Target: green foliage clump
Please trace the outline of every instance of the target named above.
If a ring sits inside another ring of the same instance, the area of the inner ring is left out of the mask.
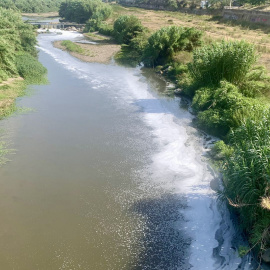
[[[96,27],[101,21],[106,20],[110,16],[111,12],[111,7],[100,0],[68,0],[61,3],[59,11],[59,15],[69,21],[80,23],[87,23],[86,29],[94,31]]]
[[[233,148],[225,143],[223,140],[219,140],[221,141],[217,141],[212,148],[210,153],[212,157],[216,160],[224,160],[225,157],[229,157],[231,156],[233,152]]]
[[[250,248],[246,246],[239,246],[238,251],[239,257],[241,257],[241,258],[245,256],[246,254],[247,256],[247,254],[250,250]]]
[[[270,111],[266,110],[260,120],[247,119],[236,129],[232,130],[229,136],[229,142],[234,150],[230,156],[226,157],[223,163],[223,172],[225,179],[224,189],[221,194],[221,198],[229,201],[229,204],[237,208],[244,228],[248,233],[253,244],[264,245],[259,248],[270,247],[269,237],[270,217],[270,159],[270,145],[269,141],[270,135]],[[262,204],[263,198],[267,203]]]
[[[219,85],[220,81],[225,80],[231,83],[238,85],[245,79],[247,74],[256,61],[256,57],[255,50],[254,46],[249,43],[242,41],[237,41],[229,42],[221,41],[223,42],[216,43],[209,45],[205,46],[194,51],[193,58],[193,62],[189,66],[190,72],[192,77],[198,82],[203,85],[211,85],[215,86]]]
[[[224,177],[224,188],[220,193],[220,198],[225,200],[237,211],[242,225],[249,237],[251,244],[258,247],[259,252],[270,247],[270,146],[270,116],[269,103],[261,102],[263,96],[268,94],[270,78],[264,68],[253,66],[256,62],[256,54],[253,46],[245,42],[223,42],[196,49],[193,56],[193,62],[188,64],[188,70],[184,72],[179,83],[185,93],[192,98],[192,107],[197,116],[197,123],[199,127],[212,134],[223,137],[224,141],[217,142],[211,151],[212,156],[221,164]],[[242,249],[238,252],[241,256],[246,254],[247,249]]]
[[[173,80],[177,80],[181,78],[184,74],[188,72],[188,68],[186,64],[184,64],[176,62],[173,62],[166,65],[162,68],[163,72],[166,72],[167,77]]]
[[[202,32],[194,28],[187,28],[175,26],[170,26],[168,27],[164,27],[157,31],[149,37],[148,42],[143,57],[143,61],[146,66],[155,66],[172,60],[173,55],[178,51],[182,51],[184,50],[191,51],[197,46],[201,45]]]
[[[256,66],[252,68],[250,72],[248,72],[245,78],[239,85],[241,93],[246,96],[248,97],[252,97],[253,98],[263,96],[269,93],[270,91],[270,77],[267,73],[265,67],[261,66]]]
[[[18,71],[16,63],[16,56],[22,52],[27,53],[32,56],[36,56],[37,52],[35,47],[36,43],[36,38],[33,27],[24,23],[21,18],[20,14],[13,11],[2,8],[0,8],[0,72],[0,81],[5,80],[9,78],[18,76]]]
[[[0,7],[6,8],[7,9],[11,9],[20,10],[21,12],[32,13],[40,13],[45,12],[58,11],[60,4],[63,0],[1,0],[0,3]]]
[[[226,81],[222,81],[219,88],[211,87],[204,87],[197,90],[192,102],[192,107],[197,114],[198,112],[198,125],[205,130],[214,135],[225,136],[229,132],[231,128],[237,128],[244,121],[248,118],[256,119],[260,119],[262,113],[265,108],[258,100],[246,97],[241,94],[238,87]]]
[[[61,42],[61,45],[65,47],[68,51],[72,52],[81,53],[81,54],[85,52],[84,51],[80,46],[69,40],[65,40]]]
[[[140,20],[136,17],[132,15],[121,15],[114,23],[114,27],[113,25],[114,30],[113,34],[116,41],[120,44],[124,44],[129,45],[132,39],[136,38],[138,35],[144,31],[144,27],[142,25]]]
[[[46,81],[45,76],[47,72],[47,69],[39,62],[37,58],[27,53],[21,53],[16,55],[16,64],[17,70],[20,76],[24,78],[28,83],[34,84],[43,83]]]
[[[100,23],[97,30],[99,31],[99,33],[104,35],[111,36],[113,35],[113,27],[103,22],[101,23]]]
[[[140,33],[136,36],[130,41],[129,45],[123,44],[122,43],[121,50],[117,55],[116,58],[117,61],[130,66],[135,66],[139,63],[141,62],[143,52],[147,43],[147,34],[145,31]]]
[[[17,74],[17,72],[15,62],[15,47],[14,45],[9,43],[3,36],[0,36],[0,81],[6,80],[10,77],[18,75]]]

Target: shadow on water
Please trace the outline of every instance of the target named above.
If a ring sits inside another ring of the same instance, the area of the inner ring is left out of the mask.
[[[189,254],[189,248],[191,240],[185,233],[183,229],[185,226],[185,221],[183,216],[178,209],[185,209],[186,207],[185,199],[173,194],[161,195],[159,198],[150,198],[138,201],[132,206],[130,210],[142,216],[146,222],[146,227],[142,241],[142,249],[137,260],[136,265],[131,265],[128,269],[135,270],[153,270],[162,269],[173,270],[180,269],[184,270],[192,268],[188,262]]]

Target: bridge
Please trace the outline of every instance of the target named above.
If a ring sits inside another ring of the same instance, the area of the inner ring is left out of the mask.
[[[85,27],[85,24],[72,23],[62,22],[35,22],[27,21],[28,24],[30,24],[38,26],[38,28],[56,29],[64,29],[69,27],[73,27],[80,28]]]

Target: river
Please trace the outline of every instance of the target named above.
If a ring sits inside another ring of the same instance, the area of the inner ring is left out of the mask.
[[[31,94],[18,100],[18,106],[33,108],[32,112],[11,117],[1,122],[0,126],[16,153],[8,156],[12,160],[0,168],[0,211],[1,215],[0,228],[0,269],[11,270],[85,269],[102,270],[138,270],[142,269],[157,270],[252,269],[249,262],[238,257],[234,242],[236,233],[225,207],[218,206],[216,194],[211,187],[219,185],[219,181],[205,160],[206,146],[205,138],[191,125],[193,117],[186,109],[180,98],[170,98],[163,94],[167,84],[148,71],[138,68],[125,68],[112,63],[108,65],[83,62],[52,46],[52,41],[62,39],[80,39],[81,34],[65,31],[63,35],[45,34],[38,36],[40,61],[48,68],[49,85],[31,86]]]

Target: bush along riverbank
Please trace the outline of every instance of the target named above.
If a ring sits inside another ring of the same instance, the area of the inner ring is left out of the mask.
[[[39,63],[37,59],[37,51],[35,47],[36,43],[36,37],[35,32],[32,26],[24,23],[21,18],[21,14],[10,10],[5,9],[0,7],[0,88],[0,120],[16,111],[15,100],[18,97],[23,95],[28,84],[37,84],[46,82],[46,68]],[[4,156],[7,151],[4,143],[0,142],[0,165],[4,160]]]
[[[270,247],[270,165],[269,161],[270,151],[269,131],[270,127],[269,122],[270,117],[269,86],[270,78],[263,67],[256,65],[257,56],[253,45],[243,41],[223,42],[200,47],[194,51],[192,61],[186,65],[179,77],[178,84],[184,94],[189,96],[192,100],[192,107],[197,116],[197,123],[198,127],[213,135],[219,136],[222,140],[216,143],[212,151],[213,157],[217,159],[224,178],[224,189],[219,192],[220,199],[226,201],[230,207],[238,214],[240,222],[248,237],[251,245],[251,249],[257,253],[260,259]]]
[[[47,71],[37,60],[37,51],[35,47],[36,43],[36,36],[33,27],[23,22],[20,14],[11,10],[0,8],[0,34],[1,32],[0,41],[0,88],[0,119],[6,116],[15,110],[14,102],[17,97],[23,94],[26,85],[31,84],[38,84],[46,81],[45,75]]]
[[[269,97],[270,79],[264,67],[256,65],[258,56],[253,45],[243,41],[224,41],[202,46],[202,32],[192,28],[171,26],[160,29],[151,35],[143,28],[129,28],[128,33],[121,33],[129,37],[124,43],[118,56],[119,60],[136,63],[143,62],[145,66],[157,68],[175,82],[180,90],[179,94],[189,97],[192,101],[193,112],[197,115],[196,123],[199,128],[222,139],[216,143],[212,150],[212,157],[216,160],[224,178],[224,189],[219,192],[219,198],[227,203],[230,209],[236,212],[240,219],[240,223],[249,239],[250,247],[245,248],[246,254],[251,250],[257,254],[259,259],[269,260],[266,255],[270,247],[270,127],[270,102]],[[117,21],[124,19],[120,18],[115,21],[113,33],[117,39],[116,29]],[[126,15],[125,21],[129,20]]]
[[[224,188],[219,193],[219,198],[228,204],[229,208],[238,215],[240,223],[249,239],[250,247],[241,248],[241,255],[252,251],[258,255],[259,260],[263,259],[267,262],[267,254],[270,250],[270,139],[270,91],[270,79],[264,67],[257,65],[258,56],[254,46],[244,41],[224,41],[207,44],[203,44],[202,39],[203,33],[195,28],[172,26],[164,27],[151,34],[141,23],[139,19],[131,15],[122,15],[115,20],[112,26],[103,22],[96,24],[94,29],[103,34],[111,35],[121,46],[121,50],[115,58],[122,63],[137,65],[141,63],[148,67],[153,67],[175,83],[180,90],[178,94],[191,98],[193,112],[197,115],[196,122],[197,126],[208,133],[217,136],[221,139],[214,146],[211,152],[213,158],[217,163],[224,177]],[[87,31],[92,29],[86,27]]]

